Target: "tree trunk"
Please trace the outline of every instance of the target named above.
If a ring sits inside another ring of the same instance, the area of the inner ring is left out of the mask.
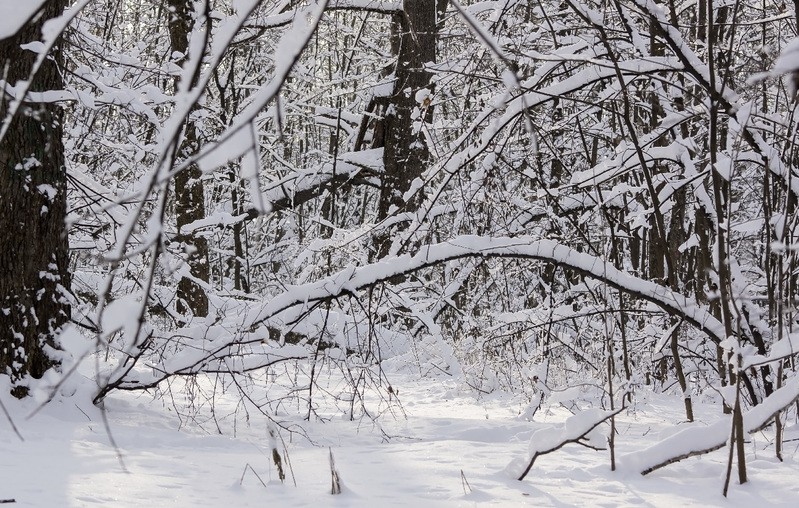
[[[184,247],[191,275],[194,279],[209,282],[208,246],[206,238],[190,233],[183,234],[181,228],[205,217],[204,198],[204,188],[201,178],[201,171],[196,165],[192,165],[175,176],[176,210],[176,219],[178,231],[178,238]],[[190,8],[192,3],[181,0],[169,0],[169,29],[171,48],[173,52],[179,52],[184,55],[179,63],[183,62],[188,52],[189,38],[193,21]],[[178,282],[177,311],[182,314],[190,313],[198,317],[208,316],[208,298],[203,288],[191,278],[184,277]],[[178,152],[178,160],[185,158],[198,148],[198,135],[194,123],[189,118],[185,127],[183,141]]]
[[[430,88],[431,73],[423,68],[426,63],[435,61],[436,37],[436,0],[404,0],[404,11],[394,16],[392,41],[397,59],[393,92],[385,121],[384,174],[378,206],[378,219],[382,220],[390,215],[392,207],[402,210],[414,209],[422,199],[418,197],[406,203],[402,197],[411,187],[412,182],[422,174],[429,160],[429,151],[422,128],[423,122],[428,120],[431,112],[429,99],[425,100],[424,92],[417,94],[421,90]],[[381,257],[389,251],[387,237],[378,248]]]
[[[49,351],[57,346],[56,335],[70,317],[69,297],[68,244],[65,227],[66,205],[66,174],[62,136],[63,113],[58,105],[25,101],[11,120],[7,133],[0,142],[0,375],[9,375],[13,385],[12,394],[21,398],[29,393],[26,377],[41,378],[45,371],[58,364]],[[43,8],[42,16],[22,28],[15,36],[0,42],[0,64],[6,71],[6,87],[29,79],[38,54],[21,49],[20,45],[41,40],[41,32],[44,22],[61,14],[66,4],[65,0],[50,0]],[[59,68],[61,57],[60,46],[56,46],[31,81],[30,93],[64,89]],[[4,95],[0,104],[0,119],[8,123],[10,96]]]

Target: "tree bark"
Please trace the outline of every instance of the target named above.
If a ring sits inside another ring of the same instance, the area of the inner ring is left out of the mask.
[[[13,97],[3,94],[0,104],[0,118],[10,123],[7,133],[0,142],[0,375],[9,375],[13,386],[11,393],[21,398],[29,393],[26,377],[41,378],[48,369],[59,364],[51,353],[57,346],[56,336],[70,317],[68,255],[68,244],[65,227],[66,207],[66,174],[62,136],[63,112],[57,104],[25,100],[11,119],[7,118]],[[6,71],[4,87],[12,87],[19,82],[29,80],[38,54],[22,49],[21,45],[41,40],[43,22],[61,14],[66,6],[66,0],[51,0],[44,5],[41,16],[26,25],[14,36],[0,42],[0,65]],[[56,45],[30,82],[31,93],[63,89],[63,80],[59,70],[61,59],[60,47]]]
[[[420,195],[406,204],[403,196],[411,187],[413,181],[421,176],[429,160],[429,151],[422,128],[423,122],[428,120],[431,113],[429,98],[425,101],[421,94],[417,97],[419,91],[430,87],[431,73],[424,68],[426,63],[435,61],[436,39],[436,0],[404,0],[404,11],[394,16],[392,42],[397,59],[393,92],[385,119],[384,174],[378,205],[378,220],[382,220],[390,215],[392,207],[402,210],[414,209],[421,200]],[[388,242],[386,238],[378,248],[381,256],[388,253]]]
[[[178,239],[184,247],[187,256],[187,260],[192,278],[182,277],[178,283],[177,302],[177,311],[182,314],[190,313],[198,317],[208,316],[208,297],[204,290],[194,279],[209,282],[208,242],[206,238],[189,233],[182,233],[181,228],[205,217],[204,198],[204,186],[201,179],[202,173],[197,165],[192,165],[175,175],[176,215]],[[184,55],[180,61],[184,61],[188,52],[189,38],[193,22],[190,8],[192,3],[184,0],[169,0],[169,29],[171,49]],[[178,151],[178,159],[182,159],[198,149],[198,134],[194,123],[188,119],[183,134],[183,140]]]

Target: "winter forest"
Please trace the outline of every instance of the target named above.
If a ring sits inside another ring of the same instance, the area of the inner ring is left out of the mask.
[[[476,504],[550,506],[792,506],[799,494],[799,201],[799,0],[226,0],[1,0],[0,13],[0,502],[20,506],[471,506]]]

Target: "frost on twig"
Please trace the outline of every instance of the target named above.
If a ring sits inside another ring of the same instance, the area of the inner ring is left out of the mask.
[[[515,460],[507,466],[506,470],[520,481],[526,477],[539,456],[551,453],[570,443],[579,444],[595,450],[604,450],[604,443],[597,444],[595,437],[590,435],[599,425],[621,412],[623,407],[612,411],[605,411],[598,409],[594,409],[581,412],[570,417],[562,424],[541,429],[535,432],[530,439],[530,459],[526,463],[522,460]]]

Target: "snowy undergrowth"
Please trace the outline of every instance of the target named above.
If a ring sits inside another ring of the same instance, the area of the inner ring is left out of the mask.
[[[422,378],[406,369],[388,373],[392,388],[391,398],[371,387],[363,400],[368,411],[352,420],[335,403],[317,407],[310,421],[303,420],[302,397],[278,407],[272,416],[281,427],[278,448],[288,457],[286,482],[281,484],[271,458],[267,419],[256,407],[232,389],[216,390],[213,401],[201,395],[220,379],[205,378],[192,390],[165,391],[156,399],[152,393],[114,392],[106,401],[106,416],[116,447],[112,445],[100,411],[90,404],[91,383],[74,382],[74,395],[61,396],[29,418],[37,403],[12,400],[3,386],[0,393],[25,441],[19,440],[5,420],[0,429],[0,499],[16,499],[16,506],[168,506],[468,506],[485,503],[506,506],[789,506],[799,493],[796,429],[786,435],[785,464],[774,459],[771,430],[751,435],[747,447],[751,483],[744,486],[734,485],[727,501],[721,495],[726,453],[722,451],[677,463],[644,477],[632,471],[610,472],[608,454],[573,445],[539,458],[524,482],[509,477],[505,467],[514,459],[525,459],[534,431],[564,422],[571,414],[555,396],[536,413],[533,423],[522,418],[529,403],[525,396],[503,393],[479,394],[468,388],[459,378],[444,376]],[[685,427],[680,398],[638,390],[634,404],[617,417],[617,457],[651,445]],[[718,405],[697,404],[697,426],[710,425],[721,417]],[[330,495],[329,449],[332,453],[345,490],[341,496]],[[343,381],[331,369],[319,378],[332,388]],[[279,377],[270,380],[279,387]]]

